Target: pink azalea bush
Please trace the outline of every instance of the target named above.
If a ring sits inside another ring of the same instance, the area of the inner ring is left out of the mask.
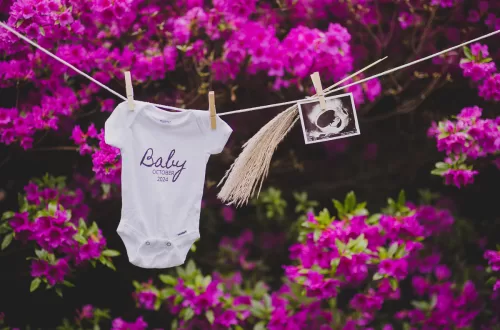
[[[460,328],[473,327],[484,303],[474,282],[470,280],[455,282],[450,267],[445,263],[433,242],[437,238],[450,234],[455,221],[450,211],[431,205],[416,205],[406,201],[402,192],[397,201],[390,199],[388,205],[381,213],[369,214],[365,203],[357,203],[354,194],[350,192],[343,203],[335,200],[338,216],[333,218],[326,209],[315,215],[310,211],[302,222],[298,234],[298,242],[290,247],[290,258],[294,263],[284,267],[285,278],[278,290],[272,291],[266,283],[247,280],[238,272],[230,272],[225,275],[216,272],[211,275],[203,275],[192,260],[184,267],[176,267],[176,274],[159,275],[161,285],[156,285],[152,279],[144,283],[134,282],[135,291],[133,295],[138,308],[154,311],[167,310],[175,316],[172,329],[190,329],[207,328],[218,329],[254,327],[258,329],[282,330],[287,329],[375,329],[381,318],[391,320],[383,323],[383,329],[396,329],[401,325],[412,328]],[[410,307],[401,306],[387,316],[384,306],[404,298],[413,297]],[[491,251],[488,255],[493,266],[498,253]],[[410,284],[410,292],[401,291],[406,284]]]
[[[148,329],[148,324],[143,319],[143,317],[137,317],[135,321],[126,321],[121,317],[119,317],[112,319],[109,309],[102,309],[88,304],[76,311],[76,315],[73,320],[65,319],[63,320],[62,324],[57,327],[57,330],[72,330],[97,329],[101,329],[101,327],[114,330],[144,330]]]
[[[447,157],[444,162],[440,162],[436,164],[436,169],[431,173],[444,177],[446,185],[452,184],[459,188],[474,183],[474,176],[478,174],[478,171],[473,169],[472,165],[468,165],[466,162],[476,160],[480,158],[491,158],[497,156],[500,150],[500,117],[493,119],[482,119],[482,109],[477,106],[464,108],[457,116],[455,121],[449,120],[444,120],[438,123],[434,122],[428,132],[428,136],[436,139],[438,150],[445,152]],[[498,165],[498,160],[494,159],[493,162]]]
[[[150,327],[150,314],[172,317],[171,329],[266,329],[275,330],[314,329],[493,329],[500,320],[500,251],[481,242],[478,261],[472,262],[444,243],[463,226],[463,220],[437,204],[406,202],[403,195],[374,215],[350,193],[343,203],[335,200],[336,216],[325,210],[317,212],[318,202],[309,201],[306,194],[294,194],[297,203],[294,215],[288,211],[287,190],[267,189],[249,208],[248,217],[207,197],[204,220],[222,223],[230,230],[237,228],[235,235],[210,233],[202,242],[213,242],[211,251],[192,249],[190,262],[156,279],[132,281],[137,314],[112,317],[109,311],[85,304],[71,321],[65,319],[58,330],[101,328],[139,330]],[[395,66],[500,28],[500,4],[492,1],[463,2],[458,0],[372,1],[281,0],[277,2],[229,0],[146,1],[138,0],[9,0],[0,2],[0,15],[7,24],[123,95],[123,71],[131,70],[137,99],[190,108],[203,108],[208,90],[215,90],[224,109],[258,105],[253,95],[268,95],[261,101],[296,98],[312,93],[309,75],[318,70],[325,87],[387,54]],[[23,245],[34,251],[30,258],[31,292],[44,286],[59,293],[89,265],[102,264],[114,270],[113,258],[120,253],[107,248],[110,237],[103,237],[104,219],[91,220],[86,197],[105,205],[120,195],[121,153],[104,142],[103,123],[117,104],[118,98],[0,28],[0,145],[8,151],[42,151],[48,140],[62,143],[49,148],[73,151],[85,160],[88,168],[72,178],[78,189],[66,188],[64,179],[47,176],[26,184],[17,211],[4,213],[0,222],[0,246],[7,254]],[[495,62],[500,54],[493,41],[466,46],[463,56],[451,53],[385,78],[343,88],[353,94],[360,119],[374,112],[374,121],[387,115],[385,104],[371,111],[384,96],[393,97],[395,104],[411,95],[429,96],[414,85],[415,77],[446,77],[452,89],[459,80],[467,82],[485,105],[468,100],[459,113],[449,119],[436,118],[427,132],[445,158],[431,173],[441,176],[446,184],[461,188],[474,183],[481,160],[499,167],[499,118],[488,117],[487,106],[500,100],[500,73]],[[345,155],[352,159],[351,150],[362,150],[362,159],[374,166],[383,159],[384,142],[358,143],[356,139],[344,139],[321,144],[329,157]],[[372,74],[365,73],[343,83],[343,87]],[[291,152],[294,169],[304,166]],[[289,163],[280,158],[276,163],[285,166]],[[395,114],[405,114],[405,108],[395,110]],[[464,244],[462,235],[455,244]]]
[[[0,226],[2,238],[1,250],[6,249],[14,239],[22,244],[29,244],[33,246],[36,257],[31,257],[31,275],[33,279],[29,290],[34,291],[43,283],[49,288],[54,288],[58,294],[62,295],[61,286],[71,286],[73,284],[66,279],[79,268],[86,264],[90,264],[95,267],[98,262],[113,269],[115,269],[110,257],[118,256],[119,252],[114,250],[106,249],[106,240],[95,222],[87,223],[88,207],[84,202],[84,193],[81,189],[72,190],[66,187],[64,177],[52,177],[47,175],[40,179],[36,179],[30,182],[25,188],[25,194],[19,196],[20,203],[18,212],[7,211],[3,214]]]

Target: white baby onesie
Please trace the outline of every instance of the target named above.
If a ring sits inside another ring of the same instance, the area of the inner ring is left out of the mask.
[[[120,149],[122,161],[122,202],[121,219],[116,231],[124,242],[129,260],[134,265],[144,268],[166,268],[182,265],[191,246],[199,237],[199,222],[206,167],[210,154],[221,153],[232,131],[228,124],[217,116],[215,131],[210,128],[209,111],[191,110],[180,112],[170,112],[162,110],[149,103],[135,101],[135,111],[130,111],[127,102],[119,103],[105,123],[105,142]]]

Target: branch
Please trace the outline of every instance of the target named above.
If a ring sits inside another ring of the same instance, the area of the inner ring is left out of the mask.
[[[78,151],[79,148],[75,146],[59,146],[57,147],[45,147],[39,148],[29,149],[29,151],[63,151],[61,150],[70,151]]]

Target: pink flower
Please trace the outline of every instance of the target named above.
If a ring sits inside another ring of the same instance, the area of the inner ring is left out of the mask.
[[[88,260],[93,259],[99,258],[101,253],[100,248],[98,243],[96,242],[91,238],[89,238],[87,243],[81,246],[80,246],[78,254],[78,260],[81,262]]]
[[[222,215],[224,219],[227,223],[230,223],[234,221],[235,212],[233,208],[229,206],[224,206],[222,209]]]
[[[448,267],[447,267],[443,265],[440,265],[435,268],[435,273],[436,277],[439,281],[443,281],[448,279],[450,277],[451,273]]]
[[[61,25],[67,25],[71,24],[74,20],[73,17],[69,11],[65,11],[59,15],[59,20]]]
[[[64,277],[69,273],[69,266],[66,260],[64,259],[59,259],[57,263],[54,265],[50,265],[48,270],[46,274],[46,277],[49,284],[53,286],[57,283],[61,283],[64,281]]]
[[[129,323],[125,322],[122,318],[117,318],[113,320],[111,330],[146,330],[148,325],[143,319],[142,316],[137,318],[135,322],[131,323]]]
[[[474,183],[474,176],[478,174],[478,172],[474,170],[458,169],[448,169],[443,175],[445,179],[445,184],[448,185],[454,184],[458,188]]]
[[[137,300],[140,307],[149,310],[153,310],[155,309],[155,305],[157,298],[157,294],[151,291],[142,291],[137,294]]]
[[[379,273],[386,274],[400,280],[405,279],[408,274],[408,262],[404,259],[398,259],[394,260],[390,259],[385,259],[380,262]]]
[[[217,316],[215,322],[216,323],[221,325],[227,328],[229,328],[233,325],[234,325],[238,324],[237,313],[231,310],[227,310],[222,313],[222,314]]]
[[[93,317],[94,313],[94,309],[92,305],[87,305],[83,306],[81,311],[79,312],[79,316],[80,320],[85,319],[90,319]]]
[[[43,260],[33,260],[31,266],[32,270],[31,271],[31,276],[36,277],[46,276],[48,272],[49,268],[49,266],[47,262]]]
[[[495,292],[500,292],[500,279],[499,280],[498,279],[494,285],[493,290]]]

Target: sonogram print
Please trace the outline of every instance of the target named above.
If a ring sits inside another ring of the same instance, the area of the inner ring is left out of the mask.
[[[320,104],[317,100],[300,102],[298,105],[305,142],[306,144],[327,141],[335,139],[343,138],[360,134],[353,98],[351,93],[326,98],[326,110],[321,109]]]

